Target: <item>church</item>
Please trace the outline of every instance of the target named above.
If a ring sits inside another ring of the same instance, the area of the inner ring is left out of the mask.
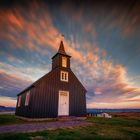
[[[63,41],[61,41],[60,44],[58,51],[52,58],[52,70],[48,73],[36,81],[30,86],[17,95],[18,96],[17,101],[16,110],[15,114],[18,116],[29,118],[54,118],[66,116],[85,117],[86,115],[86,90],[84,87],[72,71],[70,66],[70,62],[71,56],[68,55],[65,51]]]

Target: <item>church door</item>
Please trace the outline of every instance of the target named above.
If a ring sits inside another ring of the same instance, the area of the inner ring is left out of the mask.
[[[67,91],[59,91],[58,107],[58,116],[68,116],[69,114],[69,92]]]

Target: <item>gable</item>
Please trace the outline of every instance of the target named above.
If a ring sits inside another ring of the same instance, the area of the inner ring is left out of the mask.
[[[83,85],[76,76],[73,72],[72,70],[71,73],[74,78],[79,85],[80,87],[81,85],[81,89],[82,87],[85,92],[87,92],[87,91]]]
[[[71,69],[65,70],[66,69],[57,68],[53,70],[46,74],[42,77],[36,81],[31,85],[17,95],[18,96],[24,93],[29,90],[30,90],[35,87],[36,87],[43,82],[44,82],[48,81],[48,85],[52,85],[51,84],[50,82],[54,80],[55,80],[56,85],[57,83],[57,88],[59,85],[61,89],[61,85],[68,86],[68,85],[64,85],[66,84],[66,83],[60,80],[60,74],[62,70],[63,72],[63,70],[68,72],[71,79],[70,78],[67,84],[69,84],[69,86],[70,87],[70,84],[74,83],[73,82],[73,80],[77,82],[75,83],[79,86],[86,92],[86,89],[85,88],[76,76],[72,71]],[[70,82],[71,80],[71,83]]]

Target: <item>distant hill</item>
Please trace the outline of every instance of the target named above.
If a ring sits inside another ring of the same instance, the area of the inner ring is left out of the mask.
[[[10,107],[0,106],[0,112],[11,111],[15,111],[15,107]]]
[[[93,108],[95,109],[87,109],[87,113],[95,113],[108,112],[140,112],[140,109],[99,109]],[[15,111],[16,108],[14,107],[10,107],[0,106],[0,112],[11,111]]]
[[[98,113],[107,112],[105,113],[112,112],[117,112],[115,113],[120,112],[118,113],[123,112],[140,112],[140,109],[98,109],[94,108],[92,109],[87,109],[87,113]]]

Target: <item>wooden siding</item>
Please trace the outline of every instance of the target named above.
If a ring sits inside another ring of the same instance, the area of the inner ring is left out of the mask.
[[[31,113],[31,102],[32,104],[31,100],[29,100],[29,105],[27,106],[25,106],[25,102],[26,96],[27,91],[25,92],[20,95],[21,97],[21,103],[19,107],[16,105],[16,113],[15,114],[20,116],[29,117],[30,117]],[[30,88],[30,99],[32,97],[32,91]]]
[[[32,87],[31,92],[29,106],[25,106],[25,93],[22,94],[22,102],[20,107],[17,107],[16,111],[16,115],[20,115],[25,117],[38,118],[50,118],[57,117],[58,115],[58,94],[59,90],[62,90],[69,91],[69,115],[72,116],[85,116],[86,114],[86,100],[85,95],[86,91],[82,85],[78,80],[71,70],[72,69],[59,67],[54,69],[50,72],[50,73],[42,78],[37,82],[35,83],[33,89]],[[68,82],[64,82],[60,81],[60,71],[62,70],[67,71],[69,74],[69,80]]]

